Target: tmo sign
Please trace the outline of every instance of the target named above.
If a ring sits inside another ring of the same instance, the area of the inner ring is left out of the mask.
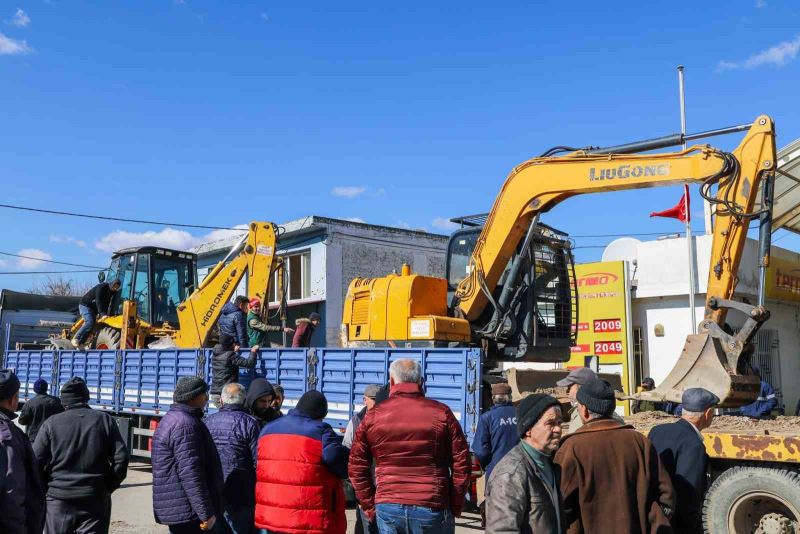
[[[578,287],[602,286],[617,281],[618,279],[617,275],[612,273],[600,272],[593,272],[577,279],[577,283]]]

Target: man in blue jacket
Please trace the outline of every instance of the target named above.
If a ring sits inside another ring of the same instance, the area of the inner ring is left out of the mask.
[[[762,418],[769,417],[772,411],[778,407],[778,400],[773,387],[767,382],[762,379],[759,366],[753,365],[752,369],[755,375],[759,377],[760,381],[760,390],[758,398],[751,404],[741,407],[740,411],[741,415],[756,418]]]
[[[224,493],[225,503],[224,518],[230,529],[232,534],[251,534],[254,528],[256,464],[256,452],[261,426],[256,418],[248,414],[245,407],[245,387],[237,383],[229,383],[222,388],[221,397],[222,406],[219,411],[206,417],[205,423],[217,448],[222,466],[224,481]]]
[[[210,433],[202,421],[203,410],[208,400],[208,386],[200,377],[184,376],[179,379],[173,394],[173,403],[155,431],[152,439],[153,511],[157,523],[167,525],[172,534],[198,534],[211,531],[224,512],[224,501],[222,484],[223,474],[218,452]]]
[[[471,448],[485,472],[487,481],[492,469],[502,458],[509,451],[519,443],[519,439],[516,428],[516,419],[515,408],[511,401],[511,388],[505,381],[491,385],[493,406],[479,418],[478,424]]]
[[[232,303],[228,302],[223,306],[219,320],[218,325],[220,336],[226,334],[232,337],[240,348],[245,348],[249,347],[249,338],[247,334],[247,322],[246,317],[249,307],[249,302],[246,296],[241,295],[236,297]]]
[[[703,532],[702,519],[703,496],[706,486],[706,475],[708,459],[701,432],[711,424],[714,416],[714,409],[719,403],[719,397],[702,388],[692,388],[684,391],[682,398],[682,412],[681,419],[674,423],[659,425],[651,430],[648,437],[657,451],[664,467],[669,474],[675,489],[677,500],[673,523],[677,533],[693,534]]]

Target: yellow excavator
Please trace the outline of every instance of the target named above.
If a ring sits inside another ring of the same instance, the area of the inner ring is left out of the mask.
[[[243,236],[224,258],[210,271],[201,284],[197,284],[196,254],[152,246],[124,249],[113,254],[107,275],[101,271],[99,279],[119,279],[122,285],[111,304],[111,315],[98,318],[89,346],[96,349],[144,348],[155,342],[160,346],[174,346],[182,348],[197,348],[205,345],[220,315],[222,306],[230,300],[243,276],[248,273],[248,298],[257,298],[263,303],[268,302],[270,284],[276,277],[280,286],[283,279],[280,259],[276,258],[278,227],[270,222],[252,222]],[[54,348],[68,350],[73,348],[69,341],[84,322],[80,318],[72,327],[50,341]],[[266,305],[259,311],[264,316],[269,312]],[[277,294],[283,295],[281,286]],[[281,276],[273,276],[279,270]]]
[[[702,386],[718,395],[725,406],[741,406],[758,398],[759,381],[748,365],[753,349],[750,342],[769,314],[764,305],[764,282],[770,249],[772,187],[776,162],[774,123],[769,116],[760,116],[753,123],[688,135],[679,134],[606,148],[584,148],[557,147],[512,169],[482,227],[455,232],[448,247],[446,279],[414,274],[404,265],[400,273],[373,279],[355,278],[349,286],[343,313],[342,335],[345,346],[476,346],[483,349],[487,364],[505,360],[549,362],[566,362],[577,335],[578,299],[569,240],[540,222],[540,215],[574,195],[699,182],[701,195],[715,207],[714,232],[705,311],[697,334],[689,335],[676,366],[656,390],[639,394],[642,399],[679,402],[683,389]],[[739,266],[750,220],[759,220],[761,285],[756,306],[733,300]],[[707,137],[747,131],[739,146],[731,153],[706,145],[693,145],[679,152],[644,153]],[[725,325],[726,314],[734,308],[747,316],[744,326],[734,335]],[[760,208],[755,210],[756,198],[761,188],[764,197]]]

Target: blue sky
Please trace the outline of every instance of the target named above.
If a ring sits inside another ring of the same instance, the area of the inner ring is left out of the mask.
[[[748,122],[763,112],[775,117],[781,147],[800,136],[797,89],[800,78],[800,3],[757,0],[694,3],[572,2],[438,4],[404,2],[402,6],[382,7],[369,3],[298,5],[294,3],[185,1],[87,2],[0,0],[0,101],[3,105],[0,150],[1,203],[225,227],[257,219],[280,222],[315,214],[450,233],[446,218],[487,211],[509,170],[555,144],[608,145],[677,132],[679,124],[675,65],[686,65],[688,130],[695,131]],[[153,239],[178,247],[202,241],[205,233],[0,210],[0,251],[39,255],[73,263],[104,265],[112,248]],[[571,199],[545,216],[544,221],[575,234],[681,231],[678,221],[647,218],[650,211],[672,207],[682,192],[677,187]],[[58,266],[3,257],[0,271],[61,270]],[[0,275],[0,287],[25,289],[43,275]],[[602,248],[577,249],[579,261],[598,260]],[[580,238],[577,246],[605,245],[610,238]],[[778,245],[798,249],[800,239],[778,235]],[[738,136],[714,140],[721,148],[734,148]]]

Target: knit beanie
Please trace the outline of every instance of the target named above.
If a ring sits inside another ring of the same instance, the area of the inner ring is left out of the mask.
[[[84,380],[79,377],[73,377],[61,386],[61,399],[62,405],[66,407],[78,404],[87,403],[90,397],[90,393]]]
[[[529,429],[534,426],[547,409],[553,406],[560,406],[560,402],[552,396],[541,393],[536,393],[523,398],[516,408],[517,430],[518,436],[522,439]]]
[[[0,400],[6,400],[10,399],[19,391],[20,385],[20,381],[12,370],[8,369],[0,370]]]
[[[301,396],[296,406],[296,409],[313,419],[322,419],[328,414],[328,404],[324,395],[320,392],[316,390],[310,390]]]
[[[312,312],[308,317],[309,321],[313,321],[316,320],[321,321],[321,316],[320,314],[316,312]]]
[[[173,395],[173,401],[177,403],[185,403],[208,391],[209,388],[207,383],[203,379],[196,376],[184,376],[179,379],[175,387]]]
[[[613,390],[607,381],[597,378],[581,386],[576,396],[578,403],[584,406],[594,413],[609,417],[614,412],[616,404],[615,395]]]
[[[35,381],[33,388],[34,392],[38,394],[43,394],[47,393],[48,389],[48,382],[41,378],[40,378]]]

